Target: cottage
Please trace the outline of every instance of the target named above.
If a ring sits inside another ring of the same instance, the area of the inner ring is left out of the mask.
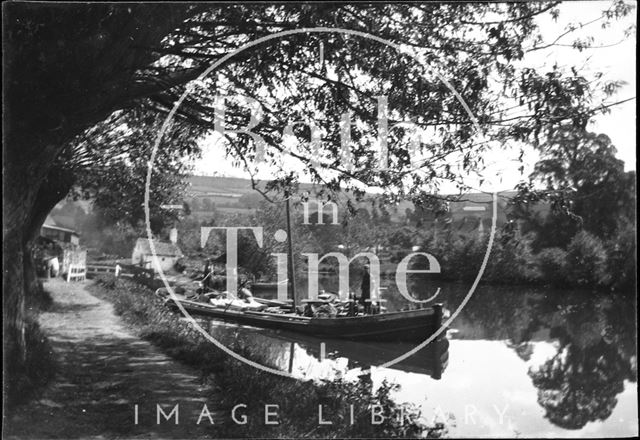
[[[169,271],[173,269],[175,264],[183,255],[178,246],[174,243],[161,242],[157,240],[153,240],[157,260],[157,265],[153,262],[153,255],[148,238],[139,238],[136,242],[132,255],[132,264],[137,265],[157,271],[158,266],[164,271]]]
[[[70,243],[73,245],[79,245],[79,236],[75,230],[60,225],[49,214],[41,228],[40,235],[43,237],[65,243]]]

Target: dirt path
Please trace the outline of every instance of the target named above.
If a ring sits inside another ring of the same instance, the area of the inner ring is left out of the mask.
[[[86,283],[67,283],[61,280],[50,280],[44,284],[54,299],[54,306],[40,317],[41,327],[49,337],[59,363],[59,369],[55,379],[40,399],[21,408],[9,422],[11,435],[5,430],[5,438],[196,438],[211,437],[214,432],[207,418],[203,418],[200,427],[196,423],[205,402],[212,413],[216,402],[202,384],[198,372],[169,358],[149,343],[136,337],[114,313],[111,304],[96,298],[85,290]],[[179,425],[174,425],[174,419],[157,424],[156,404],[160,404],[168,415],[175,404],[179,404]],[[138,426],[134,422],[134,404],[139,404]]]

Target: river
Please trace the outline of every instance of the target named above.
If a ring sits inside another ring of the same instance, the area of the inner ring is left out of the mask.
[[[210,333],[227,344],[233,343],[258,355],[267,366],[289,372],[296,377],[318,380],[355,379],[368,369],[374,387],[386,380],[401,385],[394,396],[397,401],[418,405],[427,423],[444,422],[453,437],[597,437],[634,436],[638,434],[637,411],[636,297],[580,291],[555,290],[547,288],[480,286],[449,327],[445,338],[398,364],[386,368],[378,367],[415,347],[409,344],[358,343],[341,341],[326,341],[266,330],[207,321]],[[438,283],[441,291],[435,301],[443,303],[446,310],[454,311],[468,292],[469,285]],[[390,310],[409,305],[396,290],[392,281],[382,281],[381,295]],[[422,297],[432,296],[437,287],[421,284]],[[320,280],[321,289],[336,290],[333,282],[328,278]],[[303,279],[299,284],[303,291],[306,285]]]

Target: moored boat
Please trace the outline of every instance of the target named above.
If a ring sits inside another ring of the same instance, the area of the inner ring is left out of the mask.
[[[244,310],[238,310],[185,299],[179,299],[175,300],[170,298],[166,301],[168,306],[174,309],[178,309],[177,302],[190,314],[220,319],[231,322],[263,328],[269,328],[300,333],[322,338],[355,340],[362,341],[409,342],[419,342],[424,340],[440,328],[442,321],[442,307],[439,303],[426,308],[385,313],[353,316],[319,317],[311,317],[290,313],[276,313],[268,311]]]
[[[185,298],[168,297],[167,289],[158,289],[156,295],[166,298],[165,304],[175,309],[183,308],[187,313],[263,328],[269,328],[322,338],[385,342],[417,342],[424,341],[441,327],[443,315],[442,305],[438,304],[421,309],[386,312],[384,305],[385,300],[378,298],[372,301],[369,290],[361,295],[362,311],[353,293],[342,299],[340,293],[328,293],[323,291],[317,298],[298,301],[294,263],[294,258],[288,258],[287,278],[276,283],[254,282],[252,288],[253,292],[266,291],[278,291],[285,286],[292,299],[257,298],[243,285],[237,293],[227,292],[205,292],[204,286]],[[285,200],[287,227],[286,237],[289,255],[293,255],[293,243],[290,222],[290,198],[288,194]],[[204,282],[212,273],[205,265]],[[369,279],[368,269],[365,269],[366,279]]]

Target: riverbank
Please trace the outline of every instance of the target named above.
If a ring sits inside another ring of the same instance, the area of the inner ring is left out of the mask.
[[[375,389],[366,376],[356,383],[339,381],[328,383],[303,382],[262,372],[231,359],[207,341],[176,315],[165,309],[150,290],[130,281],[104,277],[95,282],[74,283],[52,280],[45,285],[55,299],[52,308],[39,317],[43,331],[49,338],[60,367],[53,381],[37,400],[18,408],[5,427],[5,438],[206,438],[287,437],[299,438],[354,437],[396,437],[442,436],[444,426],[426,427],[419,421],[417,411],[403,407],[403,419],[390,416],[400,414],[400,406],[390,398],[394,387],[388,384]],[[380,412],[385,416],[372,424],[372,412]],[[160,404],[169,421],[156,409]],[[319,420],[332,420],[332,425],[320,424]],[[171,415],[177,404],[179,414]],[[323,405],[323,415],[319,415],[319,405]]]
[[[424,434],[429,437],[440,437],[445,430],[444,426],[426,427],[419,419],[418,410],[403,406],[403,419],[385,417],[381,423],[371,424],[371,407],[382,408],[385,415],[398,414],[401,406],[390,398],[395,386],[386,383],[375,390],[367,376],[356,382],[337,381],[329,382],[300,381],[264,372],[237,361],[222,352],[196,331],[176,313],[170,312],[150,290],[131,281],[103,275],[90,288],[93,294],[114,304],[115,311],[144,339],[151,341],[172,357],[200,370],[213,390],[217,390],[221,396],[220,407],[226,410],[229,415],[223,436],[230,437],[338,438],[343,437],[419,437]],[[237,423],[230,416],[237,405],[243,405],[242,414],[246,416],[246,424]],[[331,425],[319,423],[319,405],[324,407],[324,419],[330,417],[335,422]],[[267,414],[277,408],[276,424],[266,423]],[[262,362],[256,354],[243,351],[243,355],[257,362]]]

